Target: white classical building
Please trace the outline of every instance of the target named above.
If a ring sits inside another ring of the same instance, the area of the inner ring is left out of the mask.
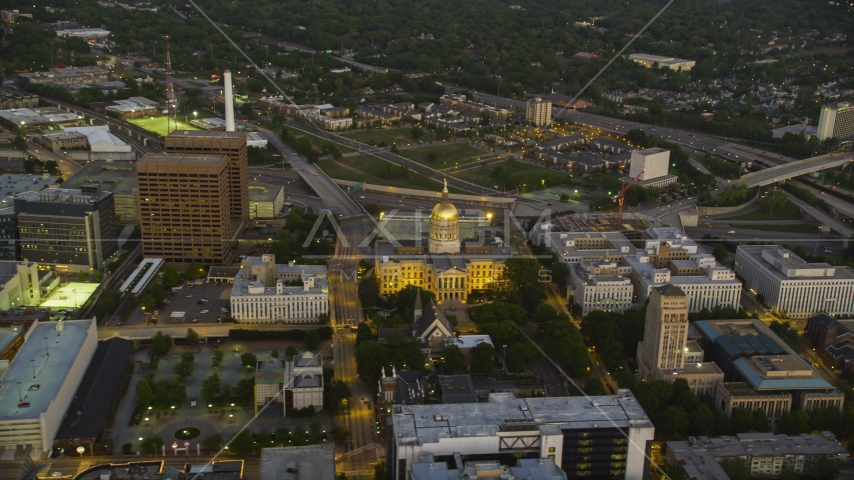
[[[569,269],[570,275],[570,294],[574,296],[575,301],[582,309],[582,314],[585,315],[596,310],[622,312],[632,307],[633,285],[630,278],[631,269],[626,267],[620,267],[616,261],[587,261],[571,264]]]
[[[733,271],[719,264],[711,254],[693,254],[687,259],[669,259],[665,266],[657,266],[654,255],[639,252],[633,256],[624,257],[624,263],[632,269],[631,277],[636,289],[637,296],[636,303],[644,303],[654,288],[670,284],[678,287],[688,296],[688,310],[694,312],[699,311],[705,308],[710,310],[718,306],[739,309],[742,285]]]
[[[274,255],[264,255],[260,257],[249,257],[243,260],[239,271],[234,280],[230,299],[232,316],[237,320],[244,323],[316,323],[319,315],[328,313],[328,290],[326,274],[326,267],[322,266],[276,265]],[[289,283],[301,283],[301,285],[289,285]]]
[[[767,305],[774,311],[795,318],[804,318],[820,313],[835,315],[854,315],[854,271],[849,267],[835,266],[825,263],[808,263],[789,250],[776,245],[754,246],[740,245],[736,253],[735,270],[744,279],[745,285],[763,296]]]

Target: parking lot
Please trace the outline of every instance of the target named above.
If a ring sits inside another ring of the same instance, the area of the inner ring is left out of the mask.
[[[153,320],[160,324],[169,323],[182,323],[181,319],[170,318],[173,312],[185,312],[183,323],[217,323],[220,315],[229,317],[230,313],[225,313],[220,310],[231,306],[229,300],[232,285],[227,283],[218,286],[212,283],[206,283],[201,286],[194,287],[188,284],[180,292],[174,293],[170,291],[163,303],[158,306],[156,316],[148,320]]]

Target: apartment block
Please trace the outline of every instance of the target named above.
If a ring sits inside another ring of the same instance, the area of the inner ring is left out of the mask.
[[[139,160],[137,167],[140,224],[142,232],[143,253],[145,257],[160,257],[171,263],[188,263],[194,261],[209,265],[228,262],[234,246],[235,222],[232,220],[229,157],[224,155],[197,156],[150,154]]]
[[[822,107],[820,114],[819,123],[817,129],[817,136],[819,140],[824,140],[828,138],[836,138],[842,140],[851,140],[854,136],[854,104],[847,102],[838,102],[840,103],[826,105]]]
[[[526,120],[530,123],[537,126],[548,126],[551,122],[552,105],[551,102],[542,98],[538,97],[528,101],[526,107]]]
[[[249,181],[247,136],[246,132],[212,131],[188,131],[176,130],[165,138],[165,153],[209,156],[223,155],[227,156],[228,162],[227,172],[230,208],[231,218],[239,221],[238,233],[249,220]]]

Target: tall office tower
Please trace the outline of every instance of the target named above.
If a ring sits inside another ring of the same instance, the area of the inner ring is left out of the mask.
[[[143,251],[144,257],[162,257],[168,262],[179,263],[199,262],[208,265],[227,262],[234,247],[232,217],[229,184],[229,157],[222,155],[201,156],[148,154],[137,162],[137,172]]]
[[[72,272],[102,270],[118,251],[114,196],[109,192],[102,192],[99,185],[85,185],[78,189],[47,188],[39,192],[28,192],[15,196],[14,203],[20,240],[22,258],[43,265],[54,265],[58,272]]]
[[[685,353],[689,325],[688,316],[688,300],[686,294],[679,288],[670,284],[654,289],[650,296],[647,310],[643,350],[639,355],[640,359],[639,371],[643,379],[654,379],[659,377],[656,370],[673,369],[683,369],[685,364]]]
[[[551,123],[552,105],[549,100],[538,97],[532,99],[527,102],[526,115],[526,119],[528,122],[537,126],[546,126]]]
[[[826,105],[821,108],[819,123],[817,129],[817,139],[824,140],[828,138],[836,138],[842,140],[849,140],[854,138],[854,105],[849,102],[840,102]]]
[[[237,220],[238,224],[233,230],[237,236],[249,220],[249,186],[247,136],[245,132],[214,131],[194,131],[178,130],[173,132],[165,138],[165,152],[171,154],[200,155],[226,155],[228,159],[228,184],[231,218]]]

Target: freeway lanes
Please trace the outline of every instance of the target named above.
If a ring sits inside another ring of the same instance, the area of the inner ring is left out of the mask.
[[[389,71],[393,71],[396,69],[389,69],[381,67],[378,67],[366,64],[344,57],[333,54],[334,58],[351,66],[354,66],[366,71],[370,71],[376,73],[386,73]],[[277,45],[283,48],[287,51],[297,51],[309,53],[319,52],[310,47],[289,42],[282,41],[277,43]]]
[[[746,185],[750,187],[757,186],[764,186],[795,177],[845,164],[854,160],[854,154],[849,153],[835,153],[798,161],[790,164],[780,165],[744,175],[740,179],[731,181],[735,185]]]
[[[311,188],[315,192],[323,199],[323,206],[345,217],[353,217],[363,214],[361,208],[338,187],[317,165],[310,163],[304,158],[297,155],[293,150],[286,146],[274,132],[262,129],[261,134],[289,160],[293,168]]]
[[[840,213],[854,218],[854,205],[850,202],[831,194],[829,195],[822,191],[811,186],[807,183],[802,183],[798,185],[800,188],[804,188],[814,193],[817,197],[833,207]]]
[[[784,191],[790,200],[801,208],[801,210],[805,212],[809,215],[818,220],[824,225],[829,226],[847,238],[851,238],[854,233],[854,228],[842,222],[831,215],[811,205]]]

